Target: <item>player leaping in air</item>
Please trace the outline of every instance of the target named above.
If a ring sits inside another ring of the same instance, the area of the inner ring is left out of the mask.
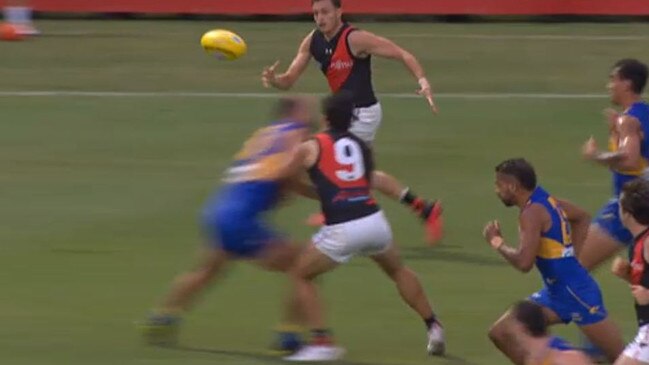
[[[486,224],[483,234],[489,245],[519,271],[527,273],[536,265],[544,282],[544,288],[528,298],[541,306],[548,324],[576,322],[584,335],[604,352],[612,363],[623,350],[624,346],[619,330],[608,317],[598,285],[585,268],[579,263],[574,255],[574,245],[583,241],[587,232],[590,217],[584,210],[566,201],[559,201],[537,184],[536,174],[532,166],[523,159],[511,159],[503,162],[496,167],[496,194],[507,207],[519,207],[519,245],[515,248],[506,244],[497,221]],[[500,318],[489,331],[489,338],[514,364],[525,365],[525,350],[513,341],[519,334],[509,325],[513,315],[510,310]]]
[[[341,0],[312,0],[312,7],[316,28],[307,35],[300,45],[297,54],[286,72],[276,75],[277,62],[263,70],[262,79],[264,86],[285,90],[290,89],[303,74],[312,58],[319,62],[321,70],[324,74],[333,93],[343,90],[350,92],[353,96],[356,118],[349,130],[371,147],[382,119],[382,109],[372,86],[371,57],[375,56],[398,60],[404,64],[419,84],[418,92],[429,104],[433,111],[438,112],[434,102],[430,85],[422,66],[414,56],[391,41],[367,31],[360,30],[343,21],[343,14]],[[441,205],[437,202],[428,202],[421,199],[408,188],[401,184],[398,193],[391,191],[380,191],[388,196],[414,209],[426,224],[426,235],[428,243],[434,243],[440,240],[442,233]]]

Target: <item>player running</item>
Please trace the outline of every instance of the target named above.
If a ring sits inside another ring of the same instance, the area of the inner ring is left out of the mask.
[[[573,242],[577,244],[584,239],[589,223],[589,215],[580,208],[566,201],[557,200],[537,184],[536,174],[532,166],[525,159],[509,159],[496,166],[496,193],[506,207],[516,206],[520,209],[519,222],[519,245],[516,249],[505,244],[498,221],[487,223],[483,234],[488,243],[516,269],[525,273],[531,270],[535,263],[544,281],[544,289],[532,295],[529,299],[543,307],[544,316],[549,324],[567,323],[572,322],[576,323],[587,338],[604,351],[609,361],[614,361],[622,351],[624,347],[621,336],[616,326],[608,317],[599,288],[596,282],[580,264],[574,256]],[[513,315],[509,310],[490,328],[489,337],[497,347],[516,364],[525,365],[525,350],[512,341],[517,335],[508,325]]]
[[[419,83],[418,93],[426,99],[436,113],[437,109],[433,101],[431,87],[419,62],[413,55],[389,40],[369,32],[357,29],[342,20],[342,7],[341,0],[312,0],[313,13],[317,28],[306,36],[299,47],[297,54],[286,72],[279,74],[275,73],[278,63],[264,69],[262,75],[263,86],[285,90],[290,89],[302,75],[313,57],[319,64],[333,94],[342,90],[352,93],[356,118],[349,130],[371,147],[382,119],[382,108],[374,92],[372,82],[371,61],[372,55],[401,61],[408,69]],[[426,222],[426,240],[431,244],[439,241],[443,235],[442,228],[441,205],[437,202],[428,202],[421,199],[408,188],[400,185],[397,195],[390,191],[382,193],[412,208]]]
[[[619,257],[615,259],[612,268],[613,273],[630,284],[632,293],[635,299],[635,310],[639,328],[634,341],[629,344],[614,365],[628,365],[649,364],[649,181],[637,179],[623,186],[620,198],[620,217],[622,222],[635,238],[635,243],[632,250],[631,263],[627,260]]]
[[[641,97],[647,81],[648,70],[646,65],[635,59],[624,59],[614,63],[607,86],[613,103],[625,110],[620,114],[613,110],[608,110],[609,136],[609,152],[600,152],[595,141],[592,137],[584,144],[582,151],[584,157],[588,160],[596,162],[610,169],[612,173],[613,196],[601,210],[591,226],[583,248],[577,247],[578,257],[584,267],[591,270],[622,248],[632,244],[633,236],[622,224],[619,217],[618,196],[624,184],[638,177],[649,164],[649,105]]]
[[[445,345],[443,328],[437,320],[416,274],[402,263],[396,248],[393,243],[391,228],[385,216],[370,193],[370,188],[394,184],[382,175],[376,175],[373,170],[373,159],[371,151],[360,138],[349,132],[353,116],[353,100],[347,93],[338,93],[324,100],[324,111],[328,129],[301,145],[295,156],[295,164],[306,169],[316,189],[327,224],[313,237],[312,244],[305,248],[299,256],[291,274],[295,287],[296,298],[311,329],[311,342],[286,359],[292,361],[328,361],[342,357],[344,350],[334,345],[330,331],[326,327],[314,280],[320,275],[332,270],[357,255],[369,256],[394,281],[403,300],[420,315],[425,324],[428,335],[428,353],[436,355],[444,354]]]
[[[593,365],[586,355],[577,350],[566,341],[556,336],[550,336],[542,307],[530,301],[521,301],[514,305],[511,311],[514,321],[511,322],[512,332],[517,334],[515,340],[521,348],[525,350],[525,365]]]
[[[287,188],[287,182],[294,172],[289,164],[291,160],[290,156],[298,145],[308,137],[312,112],[307,100],[296,98],[284,98],[279,101],[277,108],[279,119],[254,133],[246,142],[225,174],[223,187],[208,201],[203,214],[203,225],[206,241],[198,267],[192,271],[178,276],[173,283],[171,290],[163,300],[160,308],[154,311],[143,325],[145,338],[152,344],[169,345],[176,342],[180,317],[192,304],[194,300],[225,267],[230,262],[236,260],[250,260],[267,270],[285,272],[291,267],[298,252],[298,246],[294,246],[266,224],[264,217],[277,206]],[[303,190],[304,194],[309,195],[309,190]]]

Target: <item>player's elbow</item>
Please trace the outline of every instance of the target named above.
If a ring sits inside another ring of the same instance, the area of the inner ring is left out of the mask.
[[[531,262],[523,262],[517,267],[519,271],[523,272],[521,273],[526,273],[530,272],[533,268],[534,267],[534,263],[533,261]]]

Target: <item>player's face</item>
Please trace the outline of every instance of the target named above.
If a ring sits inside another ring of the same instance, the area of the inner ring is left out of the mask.
[[[334,32],[337,29],[341,22],[341,9],[337,9],[330,0],[322,0],[314,2],[312,7],[314,20],[318,28],[322,33],[327,34]]]
[[[515,189],[515,184],[511,179],[506,176],[501,174],[497,174],[496,178],[495,187],[495,191],[497,195],[504,205],[508,207],[514,206],[516,202],[514,193]]]
[[[609,93],[611,100],[613,104],[620,105],[621,101],[621,96],[628,90],[629,86],[629,82],[620,78],[617,67],[611,72],[609,76],[609,80],[607,84],[607,89]]]

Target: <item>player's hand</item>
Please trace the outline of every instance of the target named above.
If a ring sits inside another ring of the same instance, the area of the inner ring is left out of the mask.
[[[641,305],[645,305],[649,304],[649,289],[646,288],[640,285],[631,285],[631,290],[637,304]]]
[[[502,235],[499,223],[496,219],[486,224],[483,230],[483,235],[485,239],[492,247],[496,249],[500,247],[503,243]]]
[[[267,88],[274,87],[276,84],[277,78],[275,74],[275,71],[278,66],[280,62],[279,60],[272,65],[268,67],[265,67],[263,71],[262,72],[262,82],[263,86]]]
[[[613,262],[611,266],[611,272],[616,276],[624,280],[627,280],[629,276],[631,268],[629,261],[621,257],[616,257]]]
[[[421,77],[418,81],[420,89],[416,91],[418,94],[425,97],[427,101],[433,112],[433,113],[438,114],[438,109],[434,101],[433,96],[432,89],[428,81],[425,77]]]
[[[603,111],[603,113],[606,118],[607,123],[609,128],[609,131],[614,131],[617,123],[620,117],[620,115],[618,111],[612,108],[608,108]]]
[[[582,155],[585,159],[590,160],[592,160],[596,155],[598,151],[598,147],[596,142],[594,138],[591,136],[584,144],[582,147]]]

